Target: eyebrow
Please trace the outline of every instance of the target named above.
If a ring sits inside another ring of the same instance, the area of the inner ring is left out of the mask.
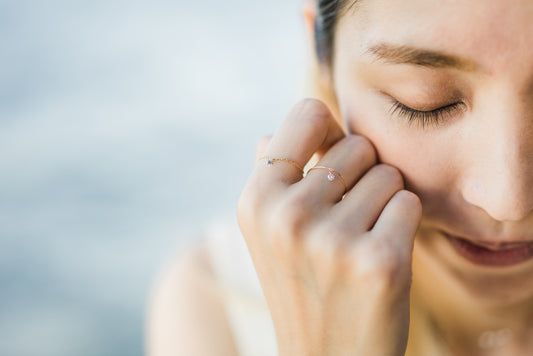
[[[479,65],[473,61],[453,55],[447,54],[441,52],[400,45],[396,45],[381,43],[368,48],[367,52],[371,54],[378,59],[386,61],[395,64],[410,64],[433,68],[453,68],[465,71],[475,71],[479,69]]]

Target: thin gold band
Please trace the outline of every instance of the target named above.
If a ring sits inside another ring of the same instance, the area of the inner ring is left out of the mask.
[[[334,181],[337,176],[341,179],[345,189],[344,194],[347,192],[347,185],[345,180],[343,176],[338,172],[332,168],[327,167],[323,166],[316,166],[311,168],[307,171],[306,175],[311,171],[314,169],[324,169],[328,170],[328,177],[327,177],[330,182]]]
[[[295,167],[303,173],[303,169],[297,162],[284,158],[274,158],[266,156],[262,156],[264,157],[260,157],[257,161],[259,161],[265,159],[266,161],[266,165],[268,166],[272,166],[274,162],[279,161],[281,161],[289,163]]]

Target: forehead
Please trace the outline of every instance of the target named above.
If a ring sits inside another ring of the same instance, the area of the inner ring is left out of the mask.
[[[346,45],[348,40],[352,42],[354,51],[358,48],[362,50],[375,43],[383,42],[427,48],[456,54],[476,61],[491,72],[497,72],[502,66],[519,65],[521,70],[533,71],[533,0],[375,0],[361,0],[352,13],[347,14],[339,20],[337,32],[341,45]]]

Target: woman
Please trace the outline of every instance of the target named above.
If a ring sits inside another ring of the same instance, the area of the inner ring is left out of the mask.
[[[273,138],[260,144],[257,163],[239,200],[238,221],[270,313],[279,355],[533,355],[533,138],[533,1],[522,0],[422,1],[322,0],[305,5],[304,12],[317,55],[315,82],[320,100],[306,100],[296,105]],[[190,269],[200,265],[210,277],[208,255],[190,255],[165,284],[156,298],[149,350],[160,356],[173,347],[177,354],[246,354],[235,340],[242,340],[237,323],[228,317],[224,296],[209,291],[209,279],[191,276]],[[171,291],[196,290],[188,293],[206,313],[177,310]],[[193,315],[172,318],[175,331],[167,340],[162,337],[164,311],[186,311]],[[249,332],[260,340],[262,336],[250,323]]]

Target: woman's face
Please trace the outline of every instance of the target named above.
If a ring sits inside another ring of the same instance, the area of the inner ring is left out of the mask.
[[[424,215],[416,241],[415,260],[424,265],[423,276],[439,277],[439,283],[468,291],[468,295],[489,303],[515,303],[533,297],[533,259],[506,267],[478,265],[458,254],[441,231],[457,236],[497,243],[533,240],[533,0],[474,0],[468,1],[440,0],[368,1],[360,0],[354,12],[341,17],[337,27],[333,78],[340,114],[349,132],[364,135],[373,142],[378,152],[379,161],[398,167],[405,179],[406,189],[415,192],[422,201]]]

